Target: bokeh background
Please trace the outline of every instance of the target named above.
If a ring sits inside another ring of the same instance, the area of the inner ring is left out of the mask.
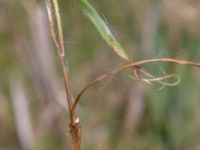
[[[24,0],[0,0],[0,150],[72,150],[68,125],[69,121],[63,82],[63,78],[58,58],[55,51],[49,34],[47,16],[44,1]],[[153,86],[140,82],[134,81],[128,77],[128,72],[118,74],[113,79],[101,82],[88,90],[82,98],[78,108],[78,112],[81,123],[83,150],[200,150],[200,119],[199,115],[200,101],[200,69],[167,63],[156,63],[144,66],[154,75],[159,76],[163,74],[177,73],[183,80],[175,87],[165,87],[159,91],[160,85]],[[113,0],[90,0],[91,4],[96,8],[129,55],[134,61],[143,59],[168,57],[199,62],[200,56],[200,0],[131,0],[127,1]],[[97,76],[116,68],[124,63],[112,52],[110,47],[105,43],[90,21],[84,15],[76,0],[59,0],[63,25],[67,58],[69,64],[70,82],[74,98],[80,90]]]

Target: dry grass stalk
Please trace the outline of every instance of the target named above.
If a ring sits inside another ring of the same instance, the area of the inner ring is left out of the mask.
[[[28,150],[26,149],[33,150],[34,148],[34,140],[33,127],[32,127],[30,111],[28,104],[27,97],[26,93],[25,88],[21,82],[15,79],[12,79],[11,86],[11,95],[12,103],[14,111],[16,125],[17,133],[19,139],[20,145],[22,150]]]
[[[46,5],[48,13],[49,23],[49,27],[53,42],[57,50],[58,55],[60,59],[61,64],[64,77],[64,82],[66,91],[68,107],[69,108],[70,120],[70,131],[72,138],[75,150],[81,150],[81,136],[80,129],[79,120],[76,114],[76,111],[72,110],[73,106],[72,96],[70,88],[69,79],[68,73],[66,60],[65,57],[65,50],[63,36],[61,19],[57,0],[49,1],[51,0],[46,0]],[[53,9],[55,12],[56,25],[54,24],[54,20]],[[55,29],[57,26],[58,34],[58,40],[55,31]],[[52,5],[53,3],[53,7]]]

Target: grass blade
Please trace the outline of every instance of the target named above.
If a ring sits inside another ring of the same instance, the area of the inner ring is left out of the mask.
[[[120,57],[125,60],[129,61],[129,59],[127,55],[123,49],[121,45],[116,39],[104,21],[93,7],[87,0],[78,0],[78,1],[82,8],[84,12],[84,13],[90,20],[95,26],[96,28],[99,32],[103,38],[112,48],[115,53]]]

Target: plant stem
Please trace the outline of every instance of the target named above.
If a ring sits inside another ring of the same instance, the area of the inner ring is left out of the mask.
[[[53,42],[57,50],[58,55],[60,59],[61,64],[64,78],[64,82],[67,99],[68,106],[69,110],[70,120],[70,131],[74,146],[75,150],[81,150],[81,137],[79,120],[76,114],[76,111],[73,110],[73,105],[72,96],[70,88],[69,77],[68,73],[67,64],[65,57],[65,49],[64,44],[61,17],[60,17],[58,1],[56,0],[52,0],[55,12],[55,16],[58,33],[58,40],[55,31],[55,27],[53,15],[53,11],[52,4],[50,1],[51,0],[46,0],[46,5],[48,13],[49,23],[49,27]]]
[[[67,69],[64,57],[62,56],[60,56],[61,63],[64,76],[64,81],[66,92],[68,105],[70,116],[70,130],[72,138],[75,148],[75,150],[81,150],[81,137],[79,125],[79,119],[78,119],[75,111],[72,111],[73,104],[72,99],[71,93],[70,89],[69,80]]]

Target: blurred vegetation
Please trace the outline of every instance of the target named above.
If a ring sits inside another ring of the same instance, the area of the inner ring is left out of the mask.
[[[66,99],[60,65],[51,41],[48,28],[47,16],[44,1],[24,0],[13,1],[9,0],[0,0],[0,7],[0,107],[0,150],[34,149],[45,150],[72,149],[69,132]],[[128,78],[128,72],[120,73],[111,80],[104,81],[90,89],[83,97],[78,108],[81,124],[83,149],[92,150],[186,150],[200,150],[200,121],[199,117],[200,83],[200,70],[191,67],[165,63],[158,63],[146,65],[153,75],[158,76],[164,72],[168,74],[175,73],[181,76],[182,80],[180,84],[174,87],[166,87],[160,90],[158,86],[151,86]],[[198,0],[142,0],[124,1],[104,0],[98,1],[90,0],[90,2],[98,11],[113,33],[122,44],[129,57],[133,60],[167,57],[195,61],[199,62],[200,54],[200,4]],[[59,0],[61,11],[70,77],[74,98],[84,86],[99,75],[116,68],[123,63],[112,51],[99,34],[91,22],[84,15],[80,7],[76,1]]]

